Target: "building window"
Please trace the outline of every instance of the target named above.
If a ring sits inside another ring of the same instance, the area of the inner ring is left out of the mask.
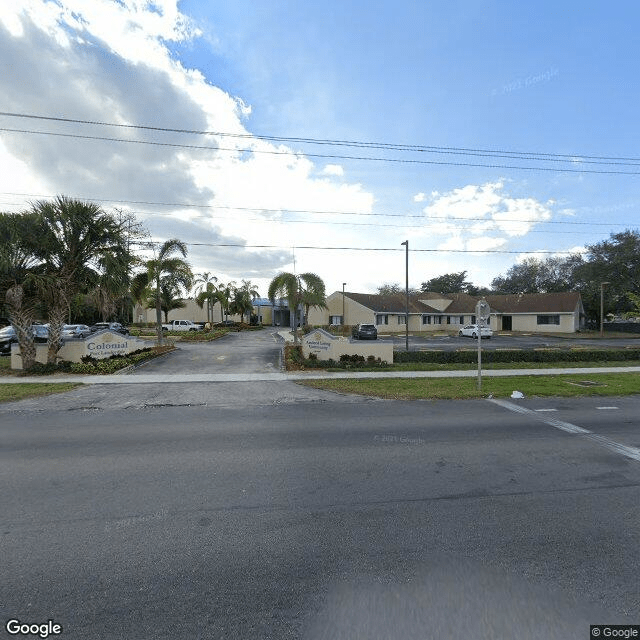
[[[431,316],[427,315],[423,315],[422,318],[422,324],[425,325],[431,324]]]
[[[330,316],[330,324],[333,325],[342,325],[343,323],[343,319],[342,315],[334,315]]]
[[[433,323],[436,324],[443,324],[443,317],[441,316],[434,316],[433,319]]]
[[[464,325],[464,316],[459,316],[459,323],[460,325]]]
[[[397,316],[397,323],[400,325],[405,325],[406,323],[406,315],[404,314]]]
[[[537,315],[537,325],[560,325],[560,317],[558,313],[554,315]]]
[[[386,314],[379,314],[377,315],[376,316],[376,324],[379,325],[388,325],[388,315]]]

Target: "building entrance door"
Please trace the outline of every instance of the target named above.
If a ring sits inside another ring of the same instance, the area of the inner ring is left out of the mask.
[[[511,331],[512,329],[512,316],[508,315],[503,315],[502,318],[502,330],[505,331]]]

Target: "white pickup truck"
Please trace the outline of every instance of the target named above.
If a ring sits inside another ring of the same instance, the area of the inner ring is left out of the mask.
[[[197,324],[189,320],[174,320],[169,323],[162,324],[162,331],[198,331],[203,328],[201,324]]]

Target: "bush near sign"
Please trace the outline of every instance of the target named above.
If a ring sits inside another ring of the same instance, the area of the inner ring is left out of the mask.
[[[104,359],[116,355],[124,355],[150,346],[148,341],[108,330],[101,330],[83,339],[71,339],[65,340],[57,355],[57,361],[81,362],[82,357],[89,356],[98,359]],[[13,344],[11,354],[11,369],[22,369],[22,362],[19,345]],[[36,361],[45,364],[47,360],[48,345],[44,344],[36,344]]]
[[[315,354],[319,360],[339,360],[341,355],[361,355],[365,357],[372,356],[387,362],[393,362],[393,346],[391,342],[372,341],[367,343],[336,336],[323,329],[316,329],[302,337],[301,343],[304,358],[308,358],[311,353]]]

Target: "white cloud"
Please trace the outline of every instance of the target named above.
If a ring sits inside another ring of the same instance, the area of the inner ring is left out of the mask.
[[[426,196],[426,194],[422,192],[421,192],[413,196],[414,203],[415,202],[422,202],[425,200]]]
[[[27,0],[0,12],[0,55],[8,71],[0,76],[4,110],[126,124],[148,124],[164,127],[227,132],[244,137],[204,136],[97,127],[51,122],[29,127],[49,131],[212,147],[203,150],[7,133],[0,134],[0,188],[5,191],[152,202],[203,204],[196,218],[192,208],[134,205],[156,238],[181,237],[192,242],[275,245],[353,243],[360,235],[347,227],[330,232],[319,225],[286,224],[293,217],[319,223],[324,218],[312,211],[350,211],[370,213],[375,199],[361,184],[344,182],[342,165],[328,164],[319,170],[306,156],[289,154],[291,149],[251,137],[246,125],[252,107],[209,82],[199,69],[186,69],[168,49],[167,42],[183,42],[201,35],[197,27],[178,10],[177,0],[114,2],[110,0],[62,0],[58,3]],[[240,278],[242,273],[259,280],[258,271],[267,279],[289,262],[290,251],[195,246],[190,252],[195,268],[218,270],[229,277]],[[316,255],[297,256],[298,266],[320,272],[328,261]],[[21,120],[1,118],[2,126],[24,128]],[[301,211],[296,214],[265,212],[265,209]],[[330,266],[343,271],[350,268],[336,260]]]
[[[333,164],[327,164],[321,172],[326,175],[341,176],[345,175],[344,174],[344,170],[341,165]]]
[[[479,185],[467,185],[443,194],[434,191],[431,196],[431,203],[423,209],[427,225],[424,230],[423,234],[450,235],[444,246],[455,246],[469,250],[491,249],[504,246],[510,238],[526,236],[538,223],[548,220],[552,217],[552,212],[548,205],[531,198],[514,198],[505,192],[503,180]]]

